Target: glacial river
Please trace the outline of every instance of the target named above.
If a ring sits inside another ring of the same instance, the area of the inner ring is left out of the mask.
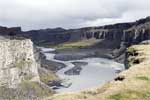
[[[108,59],[98,58],[87,58],[80,60],[62,61],[54,59],[55,54],[53,53],[48,52],[50,51],[54,51],[55,49],[46,48],[42,48],[42,51],[45,55],[47,60],[49,60],[62,63],[66,65],[66,67],[62,69],[61,69],[56,73],[61,79],[66,80],[66,83],[71,84],[69,87],[61,87],[55,91],[60,92],[74,92],[83,90],[92,88],[98,86],[99,86],[105,83],[114,79],[118,73],[116,72],[124,70],[124,65],[113,61]],[[82,69],[79,75],[69,75],[65,74],[65,72],[71,69],[76,66],[71,62],[87,62],[87,64],[80,67],[82,68]]]

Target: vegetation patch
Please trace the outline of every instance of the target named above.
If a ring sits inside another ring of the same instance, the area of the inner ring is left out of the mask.
[[[39,68],[38,70],[40,78],[40,80],[46,84],[48,84],[49,81],[58,80],[59,80],[58,76],[53,72],[49,70],[45,70],[44,68]]]
[[[33,64],[32,63],[32,61],[28,60],[30,61],[26,61],[22,59],[17,61],[16,62],[14,66],[20,69],[21,69],[25,66]]]
[[[73,42],[71,43],[67,43],[61,44],[57,46],[56,46],[53,48],[60,49],[67,49],[76,48],[80,48],[78,49],[83,48],[89,46],[89,43],[81,42]]]
[[[147,100],[143,98],[145,98],[145,93],[142,91],[134,91],[130,90],[132,91],[127,91],[119,93],[109,96],[109,98],[107,99],[112,100]]]
[[[45,74],[40,75],[40,80],[45,83],[48,84],[48,82],[53,80],[57,80],[58,78],[53,72],[49,72],[51,73]]]
[[[51,48],[60,49],[77,49],[75,48],[80,49],[85,48],[93,45],[99,42],[99,40],[93,38],[91,39],[87,39],[74,42],[68,42],[64,43],[54,46],[50,46]]]
[[[133,52],[131,53],[135,52],[135,49],[133,47],[129,47],[127,50],[127,52]]]
[[[109,98],[109,99],[116,100],[123,100],[124,98],[124,96],[120,93],[117,94],[113,95],[112,94]]]
[[[150,100],[150,91],[146,91],[148,92],[144,92],[143,96],[143,100]]]
[[[146,76],[138,76],[135,78],[139,80],[150,81],[150,78]]]
[[[129,47],[127,51],[127,65],[126,63],[127,67],[128,68],[133,65],[138,64],[139,64],[144,61],[144,58],[139,58],[141,55],[142,54],[136,51],[138,50],[134,49],[137,47],[132,47],[134,46],[130,47]]]

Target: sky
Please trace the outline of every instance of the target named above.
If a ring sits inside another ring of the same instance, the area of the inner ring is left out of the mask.
[[[92,26],[98,26],[123,22],[135,21],[135,20],[149,16],[150,16],[150,0],[0,0],[0,26],[5,26],[10,27],[21,26],[23,30],[41,29],[50,28],[62,27],[67,29],[70,28],[76,28]]]

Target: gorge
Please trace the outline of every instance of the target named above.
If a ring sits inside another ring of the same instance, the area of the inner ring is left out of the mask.
[[[141,43],[148,44],[148,40],[150,39],[150,17],[145,18],[141,19],[134,22],[124,23],[120,23],[112,25],[108,25],[97,27],[88,27],[76,29],[65,29],[61,28],[49,29],[34,30],[23,32],[20,27],[6,28],[8,27],[0,27],[0,80],[0,99],[5,100],[72,100],[99,100],[100,97],[103,100],[115,100],[117,99],[106,98],[104,97],[112,96],[118,93],[118,92],[123,93],[126,91],[124,86],[131,90],[125,96],[133,92],[137,95],[140,91],[134,89],[127,85],[131,82],[131,86],[139,86],[141,90],[144,83],[136,84],[137,78],[139,79],[143,78],[145,70],[148,67],[144,67],[145,69],[137,67],[129,68],[132,66],[142,63],[142,66],[146,66],[142,62],[143,60],[146,64],[149,64],[145,58],[149,60],[148,52],[141,50],[146,46],[135,47],[127,49],[130,46]],[[149,80],[148,74],[149,72],[147,69],[146,74],[146,80]],[[148,88],[147,82],[144,81],[147,87],[144,89]],[[149,50],[149,46],[147,46],[146,50]],[[68,92],[69,94],[65,94],[64,92]],[[143,75],[143,76],[138,76],[138,74]],[[138,91],[137,94],[133,91]],[[144,71],[139,72],[140,69]],[[135,71],[136,74],[131,73]],[[128,69],[124,71],[124,69]]]

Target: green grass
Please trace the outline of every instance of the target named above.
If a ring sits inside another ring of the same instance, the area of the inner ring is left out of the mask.
[[[146,92],[141,90],[137,91],[131,91],[133,90],[129,91],[131,90],[127,91],[126,91],[112,95],[107,99],[112,100],[150,100],[145,98],[149,98],[150,95],[149,92]]]
[[[71,43],[67,43],[58,45],[53,48],[60,49],[65,49],[78,48],[83,48],[89,46],[89,43],[83,42],[75,42]]]
[[[114,95],[113,95],[109,97],[109,99],[116,100],[123,100],[124,97],[119,93]]]
[[[148,81],[150,81],[150,78],[146,76],[137,76],[136,79]]]
[[[148,92],[144,92],[143,96],[143,100],[150,100],[150,91],[146,91]]]
[[[127,51],[132,53],[136,50],[132,47],[130,47],[127,49]]]
[[[54,75],[56,74],[50,71],[48,72],[50,73],[39,73],[40,79],[41,81],[47,84],[48,84],[49,81],[58,80],[59,79],[58,76]]]

